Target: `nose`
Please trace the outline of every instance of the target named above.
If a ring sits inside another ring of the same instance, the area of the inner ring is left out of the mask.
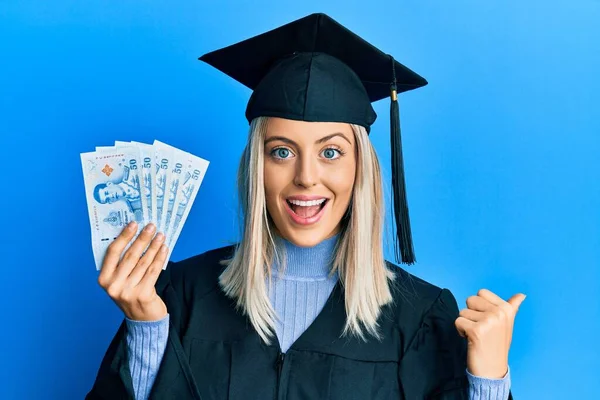
[[[300,159],[296,167],[296,174],[294,180],[295,185],[306,188],[309,188],[316,185],[319,179],[318,174],[319,176],[317,161],[313,158],[306,154],[305,153],[304,157],[299,157]]]

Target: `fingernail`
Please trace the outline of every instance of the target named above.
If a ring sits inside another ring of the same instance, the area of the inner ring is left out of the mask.
[[[160,242],[164,240],[164,234],[161,232],[160,232],[156,235],[155,240],[156,240]]]
[[[135,221],[131,221],[128,226],[127,228],[132,231],[136,229],[137,223]]]
[[[145,227],[145,231],[148,232],[153,232],[155,228],[153,224],[151,223],[149,224]]]
[[[160,251],[163,253],[166,253],[167,251],[167,246],[163,244],[161,247]]]

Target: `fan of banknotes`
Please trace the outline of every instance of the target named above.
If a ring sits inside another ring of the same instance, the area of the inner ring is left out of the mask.
[[[187,218],[209,164],[208,161],[156,140],[152,145],[138,142],[123,142],[117,141],[114,146],[96,147],[96,151],[81,154],[81,158],[91,231],[93,253],[97,270],[100,270],[107,248],[129,222],[134,221],[138,222],[138,235],[147,223],[154,223],[157,228],[156,232],[162,232],[165,236],[165,243],[169,249],[168,260]]]

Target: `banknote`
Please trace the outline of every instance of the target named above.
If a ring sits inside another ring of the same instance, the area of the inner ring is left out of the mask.
[[[92,235],[92,248],[97,270],[101,269],[107,247],[121,232],[130,221],[135,220],[138,224],[138,232],[126,247],[125,252],[146,224],[153,223],[157,228],[156,232],[163,232],[169,251],[165,268],[195,199],[209,164],[208,161],[159,141],[155,141],[152,145],[144,143],[116,141],[114,146],[97,146],[95,152],[81,154],[87,205]]]
[[[151,193],[147,187],[145,182],[143,165],[144,165],[141,149],[139,145],[135,145],[131,142],[115,141],[115,148],[119,149],[123,147],[131,148],[135,149],[137,157],[137,162],[138,174],[140,181],[140,188],[141,194],[140,198],[142,205],[143,218],[144,224],[150,223],[151,219],[148,212],[148,198]]]
[[[96,268],[100,269],[108,246],[121,232],[126,225],[133,220],[138,223],[138,234],[144,224],[144,218],[138,161],[138,150],[134,147],[105,148],[99,151],[81,154],[81,158],[89,219],[91,228],[92,246]]]
[[[147,191],[147,205],[149,221],[156,221],[156,194],[155,196],[156,186],[155,149],[152,145],[138,142],[132,142],[132,144],[139,146],[142,158],[142,166],[141,164],[143,181]]]
[[[156,140],[153,144],[153,146],[156,150],[156,154],[155,158],[156,164],[156,218],[155,222],[157,227],[157,232],[164,232],[164,222],[166,215],[166,202],[170,193],[170,188],[172,177],[171,171],[173,163],[173,156],[172,147]]]
[[[205,174],[209,165],[208,161],[194,155],[187,153],[187,164],[185,167],[186,172],[183,181],[180,185],[175,200],[175,213],[172,219],[172,223],[168,229],[168,234],[166,243],[169,249],[167,260],[168,260],[178,239],[185,222],[188,216],[193,203],[196,197]],[[163,269],[167,268],[165,263]]]
[[[172,216],[174,211],[178,193],[182,182],[186,175],[188,167],[190,154],[161,142],[161,146],[169,148],[171,152],[172,156],[171,182],[169,188],[168,199],[165,197],[164,216],[163,232],[165,235],[165,243],[169,243],[170,235],[170,228],[172,225]]]

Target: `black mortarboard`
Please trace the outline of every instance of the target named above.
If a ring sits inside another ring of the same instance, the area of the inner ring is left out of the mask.
[[[407,264],[415,263],[405,187],[398,106],[396,94],[426,85],[426,80],[358,36],[325,14],[313,14],[270,31],[224,48],[206,54],[199,58],[253,90],[246,111],[246,118],[250,121],[259,116],[267,116],[315,122],[345,122],[363,126],[369,131],[377,116],[370,103],[391,96],[391,134],[392,180],[397,237],[400,247],[396,246],[396,258]]]

